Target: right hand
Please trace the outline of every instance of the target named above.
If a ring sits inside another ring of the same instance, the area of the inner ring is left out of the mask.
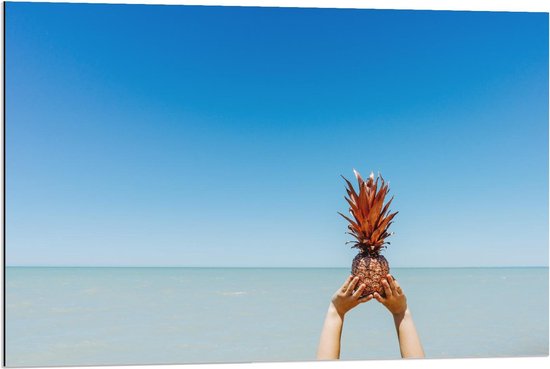
[[[394,316],[404,314],[407,309],[407,301],[406,297],[398,283],[389,273],[383,281],[382,279],[382,283],[385,293],[385,297],[380,296],[376,291],[374,294],[374,298],[385,306]]]

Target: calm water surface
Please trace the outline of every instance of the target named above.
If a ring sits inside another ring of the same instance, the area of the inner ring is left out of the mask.
[[[314,359],[323,319],[331,296],[347,276],[349,269],[124,268],[64,268],[8,267],[6,273],[6,358],[8,366],[30,366],[166,364],[233,362],[302,361]],[[433,358],[548,356],[548,268],[456,268],[448,269],[396,268],[391,270],[404,289],[427,356]],[[400,357],[392,318],[382,305],[372,300],[347,314],[342,340],[342,359],[396,359]]]

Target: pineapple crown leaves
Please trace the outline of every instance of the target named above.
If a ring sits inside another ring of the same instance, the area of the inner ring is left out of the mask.
[[[388,228],[392,224],[392,220],[398,212],[389,213],[389,208],[394,196],[384,205],[385,196],[389,193],[389,181],[387,184],[379,172],[376,181],[372,172],[367,180],[364,180],[358,172],[354,169],[354,174],[358,181],[359,193],[356,192],[352,184],[346,178],[342,176],[348,186],[346,190],[349,197],[345,198],[350,207],[349,210],[351,218],[339,212],[337,212],[349,222],[348,228],[351,232],[346,232],[356,239],[345,243],[354,243],[353,248],[358,248],[363,252],[367,252],[373,255],[378,255],[385,244],[391,244],[384,240],[394,233],[388,233]]]

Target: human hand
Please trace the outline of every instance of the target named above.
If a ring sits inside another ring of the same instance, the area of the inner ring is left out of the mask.
[[[380,296],[376,291],[374,294],[374,298],[385,306],[394,316],[406,313],[407,308],[407,304],[406,297],[403,292],[397,281],[389,274],[382,280],[382,284],[385,292],[385,297]]]
[[[336,291],[331,300],[331,304],[334,308],[340,317],[343,317],[350,310],[355,307],[359,304],[366,302],[372,299],[373,295],[361,297],[362,292],[366,286],[363,284],[360,285],[354,293],[354,290],[360,278],[350,275],[341,287]]]

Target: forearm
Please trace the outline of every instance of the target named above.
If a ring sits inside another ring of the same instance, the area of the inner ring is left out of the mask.
[[[412,318],[412,316],[408,308],[404,313],[394,315],[394,320],[399,342],[401,354],[402,358],[424,358],[424,352]]]
[[[344,316],[338,313],[333,304],[331,303],[327,312],[324,323],[320,339],[317,355],[317,360],[335,360],[340,358],[340,344],[343,324]]]

